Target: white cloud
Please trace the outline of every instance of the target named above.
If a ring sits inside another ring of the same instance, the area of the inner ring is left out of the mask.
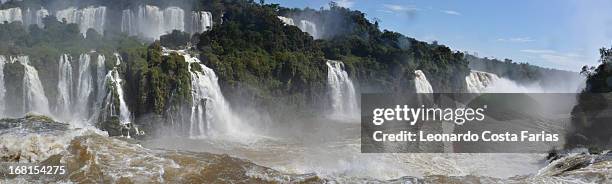
[[[500,38],[496,40],[502,42],[521,43],[534,42],[535,40],[529,37],[517,37],[515,38]]]
[[[545,61],[556,65],[569,70],[575,70],[579,68],[584,65],[584,59],[586,58],[573,56],[569,54],[542,54],[538,57]]]
[[[565,53],[547,49],[525,49],[520,51],[525,53],[532,54],[543,61],[553,64],[557,66],[556,68],[560,68],[570,70],[575,70],[585,64],[588,59],[584,56],[579,54],[573,53]]]
[[[520,50],[521,52],[535,54],[552,54],[557,52],[553,50],[543,49],[523,49],[525,50]]]
[[[417,9],[417,8],[413,6],[408,6],[392,4],[383,4],[383,5],[386,10],[387,11],[397,13],[410,13],[418,10]]]
[[[392,14],[395,12],[388,10],[376,10],[379,12],[387,13]]]
[[[580,54],[574,53],[568,53],[567,56],[574,57],[583,57],[585,56]]]
[[[450,15],[455,15],[459,16],[457,15],[462,15],[462,14],[456,11],[450,10],[443,10],[440,12]]]
[[[338,6],[347,8],[351,8],[354,4],[354,3],[356,3],[351,0],[337,0],[333,2],[336,2]]]

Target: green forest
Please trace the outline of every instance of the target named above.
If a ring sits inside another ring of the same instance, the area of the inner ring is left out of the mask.
[[[297,112],[293,116],[311,116],[327,103],[327,60],[340,60],[345,63],[348,73],[355,81],[362,93],[414,93],[414,70],[421,70],[427,75],[435,92],[466,92],[465,77],[469,74],[471,65],[479,64],[483,69],[517,81],[532,81],[551,73],[559,72],[565,74],[572,73],[540,68],[532,65],[478,58],[436,43],[423,42],[399,33],[381,29],[378,22],[367,19],[365,13],[338,6],[332,2],[329,9],[289,9],[276,4],[267,4],[250,0],[212,0],[192,1],[172,1],[173,5],[212,12],[215,25],[212,30],[199,34],[193,34],[177,31],[161,36],[159,40],[152,43],[120,32],[119,28],[108,29],[102,34],[90,28],[85,36],[80,33],[77,25],[58,20],[52,16],[45,18],[43,29],[35,25],[25,26],[18,22],[0,24],[0,56],[28,55],[39,72],[45,86],[46,93],[52,104],[56,94],[58,59],[65,52],[74,56],[94,50],[99,54],[110,56],[117,51],[125,61],[121,63],[120,72],[125,81],[126,100],[138,124],[153,124],[155,119],[164,119],[169,109],[182,108],[175,104],[189,103],[191,87],[187,63],[177,54],[163,55],[162,47],[177,49],[190,48],[189,52],[198,56],[203,63],[217,73],[222,90],[231,103],[247,102],[256,107],[267,110],[273,114],[283,114],[277,112]],[[162,6],[168,6],[167,1],[134,1],[120,0],[98,1],[57,1],[25,0],[3,4],[2,8],[29,6],[61,6],[73,2],[81,6],[98,5],[107,6],[111,12],[134,7],[144,3]],[[307,17],[332,31],[323,32],[320,39],[316,39],[294,26],[284,24],[277,16]],[[23,76],[16,64],[9,64],[5,69],[7,81]],[[602,83],[597,79],[603,69],[599,69],[589,79],[589,83]],[[595,91],[605,91],[610,89],[591,88]]]
[[[572,109],[572,119],[571,134],[567,138],[566,148],[571,148],[579,146],[587,147],[592,152],[601,152],[610,147],[609,142],[611,138],[610,131],[612,128],[612,118],[608,112],[612,109],[609,105],[612,100],[612,48],[600,48],[600,66],[583,66],[581,73],[587,77],[585,90],[577,96],[578,104]]]

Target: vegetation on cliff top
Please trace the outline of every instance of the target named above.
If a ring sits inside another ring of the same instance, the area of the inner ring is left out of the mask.
[[[588,148],[593,152],[599,152],[608,149],[612,146],[612,134],[609,133],[612,129],[612,118],[609,113],[612,108],[610,105],[612,102],[612,77],[612,49],[604,48],[600,48],[600,65],[596,67],[583,67],[581,73],[587,77],[587,85],[583,92],[578,95],[577,104],[572,111],[572,128],[570,133],[566,140],[566,148],[584,147]]]
[[[504,59],[503,61],[496,59],[484,58],[480,58],[474,55],[466,54],[466,57],[470,64],[469,63],[470,68],[475,70],[493,73],[499,76],[521,83],[525,83],[529,84],[538,81],[542,81],[549,84],[555,82],[549,80],[555,79],[555,81],[563,81],[564,79],[577,77],[579,75],[574,72],[545,68],[532,65],[528,63],[518,63],[508,59]]]
[[[80,32],[77,25],[58,21],[52,16],[44,19],[44,29],[34,25],[26,27],[18,23],[0,24],[0,55],[29,55],[33,64],[39,71],[49,98],[53,101],[57,82],[54,70],[58,69],[57,62],[61,54],[68,53],[74,56],[93,50],[110,58],[113,52],[118,52],[124,60],[119,69],[125,84],[126,101],[136,119],[151,114],[163,116],[167,109],[175,108],[172,104],[189,103],[191,86],[188,66],[182,57],[176,54],[162,55],[161,45],[178,49],[189,43],[196,44],[198,54],[205,65],[214,69],[218,76],[223,91],[232,103],[249,102],[256,107],[261,107],[269,110],[305,112],[310,108],[318,110],[327,103],[327,68],[325,64],[327,59],[340,60],[344,62],[351,77],[355,79],[363,92],[414,92],[414,70],[423,70],[436,92],[465,92],[465,76],[469,74],[468,61],[464,53],[453,51],[447,46],[419,41],[396,32],[381,29],[376,21],[372,22],[361,12],[337,6],[332,3],[329,9],[288,9],[276,4],[262,4],[246,0],[214,0],[192,1],[178,1],[178,6],[185,6],[213,12],[215,24],[212,30],[201,34],[191,35],[177,31],[160,37],[160,41],[147,46],[135,38],[109,28],[103,35],[89,29],[85,38]],[[326,29],[321,31],[321,39],[316,39],[294,26],[286,25],[278,19],[279,15],[300,18],[307,17]],[[114,10],[121,10],[139,5],[144,1],[113,0],[109,1],[78,1],[78,5],[105,5]],[[7,65],[5,71],[9,72],[6,78],[18,80],[20,76],[18,66]],[[26,0],[22,2],[9,3],[2,6],[15,6],[36,3],[47,5],[54,3]],[[161,1],[151,1],[152,5],[166,6],[169,2]],[[531,78],[528,68],[525,73]],[[191,68],[195,70],[202,70],[198,67]]]
[[[198,48],[202,54],[202,61],[218,73],[224,91],[231,96],[237,96],[261,103],[268,103],[272,101],[280,101],[302,107],[308,106],[314,103],[317,108],[326,98],[326,59],[342,60],[346,64],[349,74],[357,80],[364,92],[414,92],[414,70],[419,69],[423,70],[432,77],[432,83],[437,91],[459,92],[465,89],[464,78],[469,73],[468,64],[462,53],[452,51],[446,46],[421,42],[392,31],[381,31],[376,22],[371,23],[363,13],[336,6],[324,10],[298,9],[287,9],[275,4],[261,4],[245,1],[224,1],[223,6],[224,11],[223,24],[217,25],[211,31],[200,34]],[[280,15],[287,16],[307,13],[311,14],[310,18],[322,27],[333,25],[342,27],[342,34],[327,34],[325,39],[317,40],[293,26],[286,25],[276,17]],[[333,16],[343,22],[325,22],[326,18]]]

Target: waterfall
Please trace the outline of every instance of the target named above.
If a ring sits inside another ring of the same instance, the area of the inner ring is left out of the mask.
[[[471,71],[469,75],[466,77],[466,81],[468,92],[473,93],[481,93],[485,92],[487,88],[491,86],[495,82],[500,80],[500,79],[497,75],[490,73],[478,71]]]
[[[55,105],[51,106],[47,98],[41,81],[38,75],[38,71],[34,67],[30,65],[29,57],[25,56],[14,57],[10,57],[8,62],[6,57],[0,55],[0,71],[2,71],[5,63],[18,63],[24,66],[23,87],[23,113],[34,112],[40,114],[52,116],[66,122],[79,122],[83,123],[89,121],[96,120],[99,114],[100,107],[105,93],[104,88],[107,75],[105,67],[105,57],[102,55],[98,55],[97,62],[92,64],[91,53],[85,53],[80,55],[78,61],[72,61],[72,57],[68,54],[62,54],[59,58],[57,72],[57,92]],[[6,90],[4,84],[4,73],[0,72],[0,115],[5,114]],[[127,106],[124,101],[120,104],[122,117],[129,117],[129,110],[126,114]],[[121,82],[119,76],[113,76],[112,81],[116,81]],[[123,100],[123,92],[119,91],[121,98]],[[72,68],[75,63],[77,64],[76,68]],[[97,98],[95,94],[102,96]],[[124,120],[129,118],[123,118]]]
[[[86,53],[79,56],[76,78],[76,83],[73,82],[73,76],[72,57],[67,54],[63,54],[60,58],[58,72],[58,88],[57,101],[55,109],[56,115],[64,121],[72,121],[74,120],[80,122],[84,120],[96,120],[91,118],[97,118],[99,109],[91,107],[100,107],[100,104],[104,97],[102,93],[106,76],[105,71],[105,59],[103,55],[98,55],[97,61],[93,67],[91,61],[91,54]],[[95,92],[97,92],[98,96],[94,96]],[[95,75],[92,71],[96,71]]]
[[[28,8],[26,11],[25,16],[25,20],[24,20],[26,25],[32,25],[34,24],[41,28],[44,26],[43,22],[43,18],[49,16],[49,11],[46,9],[41,7],[41,8],[35,11],[32,11]]]
[[[309,33],[314,39],[318,39],[319,37],[317,27],[315,23],[305,20],[301,20],[300,23],[299,28],[303,31]]]
[[[285,17],[281,16],[277,16],[277,18],[281,20],[285,25],[296,26],[301,30],[310,34],[314,39],[318,39],[319,37],[317,26],[316,24],[310,21],[306,20],[300,20],[300,24],[298,25],[296,25],[294,19],[292,18]]]
[[[0,10],[0,24],[6,22],[8,22],[9,23],[18,21],[23,22],[23,19],[22,12],[21,8],[8,8],[10,9],[6,9]]]
[[[57,99],[56,112],[58,116],[67,120],[70,118],[72,103],[72,92],[73,86],[72,67],[70,61],[72,60],[68,54],[64,54],[60,56],[58,73],[58,86],[57,91],[58,89]]]
[[[563,89],[565,88],[556,89],[544,88],[538,83],[519,83],[515,81],[511,80],[507,78],[497,76],[496,74],[478,71],[472,71],[469,76],[466,77],[466,81],[468,92],[473,93],[557,93],[574,92],[575,88],[571,88]]]
[[[77,76],[78,81],[76,89],[76,98],[74,102],[74,107],[75,113],[79,115],[78,118],[85,119],[89,113],[89,106],[90,96],[94,90],[92,74],[92,71],[90,66],[91,58],[90,54],[81,54],[79,58],[78,77]]]
[[[234,113],[221,91],[216,73],[210,68],[200,63],[198,58],[189,54],[184,51],[173,51],[165,50],[166,53],[171,52],[175,52],[183,56],[188,64],[188,69],[191,76],[191,95],[192,97],[190,106],[189,122],[184,122],[189,124],[189,136],[192,138],[202,138],[215,135],[217,133],[225,133],[230,132],[235,135],[243,135],[248,134],[247,125],[242,124],[242,120]]]
[[[291,18],[281,16],[277,16],[279,20],[280,19],[285,25],[288,25],[295,26],[294,20]]]
[[[196,11],[192,12],[192,22],[191,27],[192,25],[192,29],[191,34],[204,32],[212,29],[213,25],[212,14],[209,12],[205,11],[195,12]]]
[[[117,116],[117,114],[119,118],[119,122],[123,125],[131,124],[131,114],[125,101],[124,93],[123,88],[123,81],[119,74],[119,67],[121,62],[121,58],[119,54],[115,52],[116,63],[112,70],[111,69],[105,77],[105,83],[108,83],[108,85],[104,85],[102,89],[108,92],[107,93],[105,103],[105,108],[110,111],[110,116]],[[117,100],[119,103],[119,113],[116,113],[115,103]],[[112,87],[109,89],[104,89],[106,86]]]
[[[104,97],[105,91],[103,90],[105,87],[107,72],[106,74],[105,57],[106,56],[99,54],[97,58],[97,60],[95,68],[97,79],[96,77],[97,100],[95,101],[99,102],[103,100],[102,98]]]
[[[431,85],[427,79],[424,73],[420,70],[416,70],[415,73],[415,84],[416,92],[419,93],[433,93],[433,89]]]
[[[327,64],[328,68],[328,83],[330,90],[330,96],[332,108],[333,111],[331,115],[335,118],[359,118],[359,110],[357,100],[356,92],[353,83],[344,68],[344,63],[338,61],[328,60],[326,64]]]
[[[0,55],[0,116],[4,116],[5,108],[6,100],[5,102],[6,89],[4,81],[4,66],[6,62],[6,57],[2,55]]]
[[[90,7],[79,9],[72,7],[55,12],[55,15],[59,21],[65,20],[69,23],[75,23],[79,25],[80,32],[85,36],[88,29],[93,29],[102,34],[104,33],[104,29],[106,18],[106,7],[96,7],[90,6]],[[35,24],[42,28],[43,24],[43,18],[49,16],[50,14],[48,10],[42,7],[34,12],[28,8],[23,12],[21,8],[12,8],[0,10],[0,23],[21,21],[25,25],[30,25]]]
[[[23,106],[24,112],[33,112],[48,115],[50,114],[49,107],[49,103],[47,98],[42,84],[40,80],[38,75],[38,71],[33,67],[29,65],[29,57],[25,56],[20,56],[12,59],[15,61],[17,61],[24,66],[23,92]]]
[[[122,11],[122,21],[121,25],[122,31],[134,36],[136,35],[148,38],[155,39],[164,34],[172,32],[174,30],[185,31],[185,13],[183,9],[176,7],[169,7],[163,10],[155,6],[146,5],[146,6],[139,6],[136,14],[132,10],[128,9]]]
[[[65,20],[69,23],[75,23],[79,25],[80,31],[85,37],[87,30],[91,28],[95,30],[100,34],[104,34],[104,29],[106,18],[106,7],[103,6],[99,7],[95,7],[91,6],[86,8],[81,9],[77,9],[73,7],[68,8],[63,10],[57,11],[55,15],[59,21]]]
[[[123,32],[133,36],[133,35],[137,35],[138,33],[136,22],[136,17],[130,9],[127,9],[122,11],[121,30]]]
[[[39,26],[39,27],[43,27],[44,26],[43,19],[44,18],[48,16],[49,16],[49,11],[43,8],[41,8],[35,12],[34,21],[30,23],[33,24],[35,24]]]
[[[169,7],[164,10],[163,15],[164,19],[163,24],[163,31],[165,31],[165,33],[169,33],[173,30],[177,30],[184,31],[185,29],[185,23],[184,16],[185,18],[185,13],[181,8],[175,7]]]

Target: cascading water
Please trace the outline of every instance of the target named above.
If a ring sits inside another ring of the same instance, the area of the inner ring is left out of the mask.
[[[136,17],[132,11],[133,10],[127,9],[122,11],[121,30],[122,32],[127,33],[130,35],[137,35],[138,33],[138,27],[136,24]]]
[[[74,102],[74,111],[79,119],[84,119],[88,118],[89,110],[89,106],[90,96],[94,91],[94,87],[92,75],[92,71],[90,66],[91,58],[90,54],[81,54],[79,58],[78,77],[77,76],[78,82],[76,88],[76,98]]]
[[[199,33],[207,31],[212,29],[213,25],[212,15],[211,12],[204,11],[198,12],[193,11],[195,12],[192,12],[192,25],[191,23],[192,28],[191,33]]]
[[[105,60],[106,60],[104,55],[99,54],[97,58],[96,67],[95,65],[96,76],[96,80],[97,98],[96,102],[100,103],[102,101],[105,94],[104,87],[105,89],[106,79],[107,74],[106,71]]]
[[[468,92],[473,93],[481,93],[485,92],[487,88],[491,86],[495,81],[499,81],[500,79],[497,75],[490,73],[478,71],[471,71],[469,75],[466,77],[466,81]]]
[[[4,116],[4,112],[6,101],[5,102],[6,88],[4,82],[4,66],[6,62],[7,61],[5,56],[1,55],[0,56],[0,116]]]
[[[55,112],[61,119],[67,120],[70,118],[72,110],[71,110],[73,98],[72,97],[73,82],[71,60],[70,56],[67,54],[63,54],[60,58],[59,63],[58,78],[58,86],[57,103]]]
[[[145,5],[147,6],[141,6],[135,11],[129,9],[123,10],[122,15],[121,30],[131,35],[138,35],[147,38],[152,38],[156,39],[163,34],[169,33],[174,30],[184,31],[188,28],[191,33],[197,33],[210,30],[213,26],[212,13],[205,11],[194,11],[191,15],[191,25],[187,27],[185,17],[187,16],[182,8],[174,7],[168,7],[163,10],[155,6]],[[66,20],[67,23],[75,23],[79,25],[80,32],[85,36],[88,29],[94,29],[100,34],[104,34],[107,12],[107,8],[103,6],[98,7],[90,6],[85,8],[79,9],[75,7],[71,7],[57,11],[54,14],[59,21]],[[22,22],[26,25],[36,24],[41,28],[43,25],[43,18],[49,16],[50,12],[46,9],[42,7],[37,10],[26,9],[25,12],[18,8],[12,8],[0,10],[0,23],[9,22]]]
[[[433,89],[431,85],[427,79],[424,73],[420,70],[416,70],[415,73],[415,84],[416,92],[419,93],[433,93]]]
[[[188,69],[191,76],[192,98],[189,117],[189,122],[182,122],[189,124],[189,138],[203,138],[222,133],[230,133],[227,135],[249,135],[248,125],[243,124],[242,120],[234,113],[229,104],[223,95],[220,87],[218,83],[218,78],[214,71],[201,63],[198,58],[189,54],[184,51],[175,51],[165,50],[164,53],[175,52],[183,56],[188,65]]]
[[[38,25],[41,29],[44,25],[43,22],[43,18],[49,16],[49,11],[46,9],[41,7],[41,8],[35,11],[32,11],[28,8],[26,11],[25,16],[25,20],[24,20],[26,25]]]
[[[277,18],[281,20],[285,25],[296,26],[301,30],[310,34],[313,38],[317,39],[320,38],[318,32],[317,25],[314,23],[310,21],[306,20],[300,20],[300,24],[298,25],[296,25],[294,19],[292,18],[285,17],[281,16],[277,16]]]
[[[352,81],[349,76],[344,67],[344,63],[338,61],[328,60],[326,64],[327,64],[328,68],[328,83],[330,90],[330,96],[332,108],[332,117],[341,119],[346,118],[359,118],[359,110],[357,100],[356,91]]]
[[[23,106],[24,112],[33,112],[41,114],[50,115],[49,107],[49,103],[47,98],[42,84],[40,80],[38,75],[38,71],[33,67],[29,65],[29,57],[25,56],[17,56],[19,57],[12,58],[13,62],[17,61],[24,66],[23,92]]]
[[[90,117],[89,115],[89,122],[96,122],[104,119],[107,116],[101,116],[101,108],[105,108],[108,104],[105,100],[105,97],[107,97],[107,75],[105,65],[105,59],[104,55],[98,55],[97,60],[95,67],[95,71],[96,71],[95,75],[96,81],[96,89],[95,102],[93,103],[94,107],[94,111]]]
[[[79,122],[96,120],[99,114],[99,109],[96,107],[100,107],[105,93],[103,88],[106,76],[105,65],[105,57],[102,55],[98,55],[96,62],[92,67],[91,53],[86,53],[79,56],[78,65],[76,76],[76,83],[74,83],[73,76],[72,57],[67,54],[63,54],[59,59],[58,77],[57,100],[55,108],[55,115],[62,120],[67,122],[74,121]]]
[[[318,39],[319,37],[317,27],[317,25],[312,22],[311,22],[307,20],[301,20],[300,23],[299,28],[303,31],[309,33],[314,39]]]
[[[277,16],[279,20],[280,19],[284,24],[288,25],[295,26],[294,20],[291,18],[281,16]]]
[[[8,8],[10,9],[6,9],[0,10],[0,24],[7,22],[9,23],[18,21],[23,22],[23,17],[21,8]]]
[[[167,7],[163,12],[163,16],[164,18],[163,23],[164,31],[167,33],[172,31],[173,30],[177,30],[184,31],[185,29],[185,23],[184,16],[185,18],[185,13],[182,8],[174,7]]]
[[[91,28],[95,30],[100,34],[104,34],[104,29],[106,18],[106,7],[102,6],[100,7],[96,7],[90,6],[90,7],[79,9],[72,7],[62,10],[56,12],[55,15],[59,21],[65,20],[69,23],[75,23],[79,25],[80,31],[85,37],[87,30]]]
[[[58,63],[57,93],[55,106],[51,106],[45,92],[37,70],[29,64],[29,57],[25,56],[12,57],[7,61],[5,56],[0,56],[0,70],[2,71],[5,63],[18,63],[24,66],[23,87],[23,105],[21,113],[33,112],[39,114],[48,115],[63,121],[68,122],[90,120],[91,115],[93,95],[96,90],[92,71],[90,64],[91,60],[89,54],[80,54],[77,73],[75,78],[73,74],[72,57],[66,53],[60,56]],[[6,91],[4,87],[4,73],[0,71],[0,100],[2,105],[0,108],[0,114],[4,114]],[[101,68],[104,73],[104,56],[99,55],[97,68]],[[102,74],[102,79],[97,81],[104,82],[105,74]],[[93,116],[97,115],[98,110],[96,109]],[[75,84],[74,78],[77,79]],[[102,86],[102,84],[97,85]]]
[[[155,39],[164,34],[169,33],[174,30],[185,31],[185,13],[183,9],[176,7],[169,7],[163,10],[155,6],[146,5],[146,6],[139,6],[136,13],[129,9],[123,10],[122,15],[122,21],[121,25],[122,31],[134,36],[137,35],[142,37]]]
[[[5,22],[11,23],[12,22],[21,22],[25,25],[30,25],[35,24],[42,28],[43,25],[43,18],[49,16],[49,11],[46,9],[41,7],[41,8],[35,11],[33,11],[29,8],[24,11],[23,12],[21,8],[15,7],[17,8],[12,8],[0,10],[0,24],[1,24]]]
[[[121,62],[121,58],[119,54],[115,53],[116,61],[115,67],[110,71],[108,73],[105,78],[106,78],[105,82],[109,83],[110,89],[107,89],[107,98],[105,103],[110,111],[111,116],[116,116],[118,115],[120,123],[124,125],[131,123],[131,114],[125,101],[124,97],[124,93],[122,85],[123,85],[123,81],[120,77],[118,68]],[[114,106],[115,98],[117,98],[119,107],[119,112],[118,114],[114,112],[115,110]],[[103,85],[106,86],[108,85]]]

